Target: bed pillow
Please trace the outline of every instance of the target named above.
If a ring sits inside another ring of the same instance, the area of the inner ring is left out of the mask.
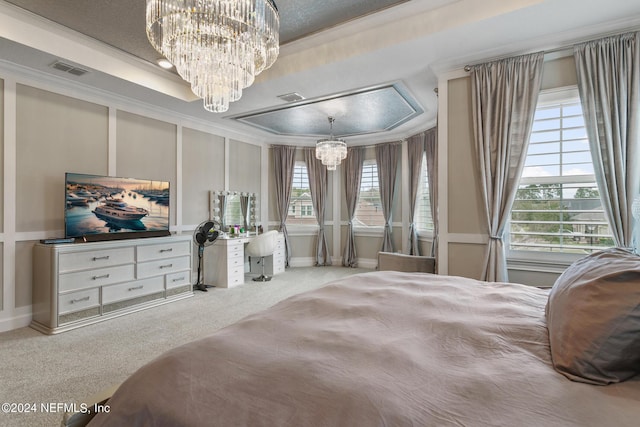
[[[640,256],[622,249],[610,249],[591,254],[575,262],[558,278],[550,292],[546,308],[546,317],[554,368],[571,380],[594,384],[604,385],[623,381],[640,373]]]

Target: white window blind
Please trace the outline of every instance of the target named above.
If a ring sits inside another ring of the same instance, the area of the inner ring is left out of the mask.
[[[365,160],[363,164],[360,192],[354,218],[354,225],[361,227],[380,227],[384,226],[384,216],[382,210],[378,179],[378,168],[375,160]]]
[[[423,154],[423,158],[421,172],[421,177],[418,190],[416,202],[416,211],[414,216],[414,220],[417,226],[418,230],[429,231],[433,231],[433,221],[431,211],[431,198],[429,192],[429,188],[426,157],[426,154]]]
[[[597,185],[595,181],[593,165],[580,102],[575,93],[570,96],[549,103],[542,94],[535,116],[525,165],[511,213],[510,230],[510,251],[535,251],[585,254],[614,245],[600,199]]]
[[[287,220],[287,225],[292,224],[317,224],[316,217],[313,208],[311,197],[307,168],[305,162],[301,161],[296,161],[294,167],[292,190],[291,195]]]

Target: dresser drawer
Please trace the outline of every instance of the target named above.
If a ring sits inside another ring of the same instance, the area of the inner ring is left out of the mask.
[[[58,260],[58,267],[59,273],[88,269],[92,269],[131,263],[135,262],[133,247],[123,247],[125,248],[110,249],[81,252],[72,252],[60,254]]]
[[[234,272],[229,272],[227,279],[227,287],[231,287],[240,285],[245,283],[244,282],[245,277],[244,275],[244,271],[242,268],[241,270]]]
[[[233,244],[235,245],[229,246],[228,245],[227,252],[227,257],[228,259],[235,258],[244,258],[244,250],[243,245]]]
[[[144,278],[172,273],[183,270],[190,270],[190,256],[182,256],[184,257],[170,258],[145,262],[137,264],[137,278]]]
[[[170,289],[186,285],[191,283],[190,276],[190,271],[186,270],[166,275],[165,280],[165,285],[166,289]]]
[[[133,264],[117,266],[76,272],[59,275],[59,292],[73,291],[90,288],[133,280],[135,277]]]
[[[275,264],[274,262],[272,274],[274,275],[284,273],[285,269],[284,264]]]
[[[190,255],[191,241],[184,241],[182,242],[168,242],[163,244],[159,244],[140,246],[137,249],[137,261],[140,262],[185,256]]]
[[[283,259],[285,255],[285,251],[284,248],[276,248],[273,254],[274,258],[278,257]]]
[[[98,306],[100,305],[99,294],[99,288],[95,288],[59,295],[58,312],[61,315],[78,311],[89,308]]]
[[[235,268],[240,267],[244,270],[244,257],[242,254],[241,256],[237,256],[233,258],[228,258],[227,261],[227,268],[228,270],[232,270]]]
[[[118,301],[125,300],[141,296],[164,291],[164,277],[154,277],[152,278],[114,285],[106,286],[102,288],[102,304],[104,305]]]

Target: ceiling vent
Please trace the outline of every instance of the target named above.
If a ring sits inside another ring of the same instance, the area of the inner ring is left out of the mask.
[[[56,61],[49,66],[60,71],[66,72],[76,76],[81,76],[89,72],[86,70],[60,61]]]
[[[306,99],[301,95],[300,94],[293,92],[295,93],[290,93],[276,96],[280,99],[287,102],[294,102]]]

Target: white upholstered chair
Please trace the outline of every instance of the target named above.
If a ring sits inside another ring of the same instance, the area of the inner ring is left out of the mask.
[[[271,230],[257,236],[252,239],[245,249],[245,253],[250,257],[259,257],[261,258],[259,262],[262,266],[262,274],[259,276],[252,279],[254,281],[267,281],[271,280],[271,277],[265,275],[264,266],[264,258],[271,255],[275,252],[278,235],[278,230]]]

